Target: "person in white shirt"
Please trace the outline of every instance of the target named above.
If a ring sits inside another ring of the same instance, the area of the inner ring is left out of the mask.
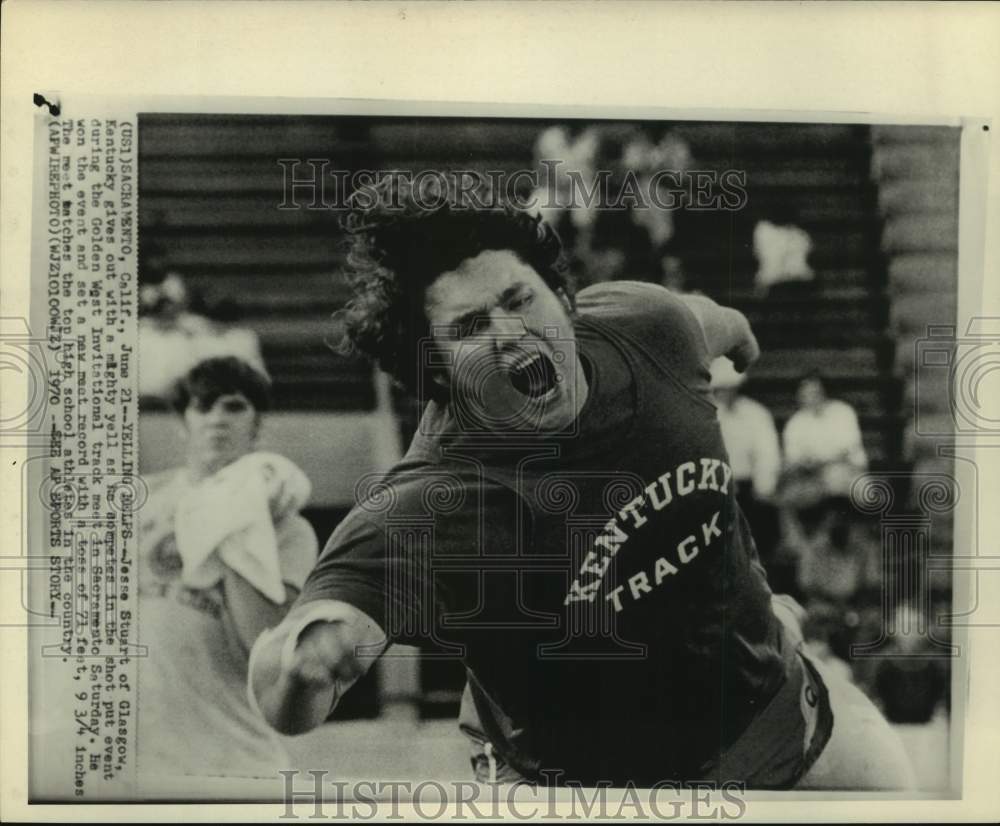
[[[278,778],[277,772],[292,765],[281,740],[250,707],[245,692],[250,647],[264,628],[277,625],[288,611],[317,558],[318,542],[311,526],[300,513],[312,487],[302,472],[284,457],[255,448],[261,416],[269,407],[270,381],[257,368],[235,357],[207,359],[194,367],[176,386],[173,403],[183,425],[185,443],[178,445],[179,466],[145,478],[150,495],[140,511],[138,568],[141,641],[149,651],[139,662],[138,761],[140,792],[156,791],[164,781],[181,776]]]
[[[800,553],[799,585],[805,596],[837,600],[849,599],[858,587],[862,561],[851,541],[851,532],[854,519],[850,499],[850,489],[856,478],[867,469],[867,458],[856,413],[847,402],[828,398],[822,375],[812,371],[800,381],[797,392],[799,409],[788,421],[783,432],[785,466],[781,481],[783,543]]]
[[[757,499],[770,499],[775,493],[781,468],[781,456],[778,436],[773,417],[766,407],[754,400],[739,393],[739,388],[746,381],[747,373],[737,373],[729,358],[721,357],[713,362],[711,369],[713,391],[717,405],[718,416],[734,477],[740,484],[750,486]]]
[[[780,576],[774,556],[779,537],[778,514],[773,502],[781,469],[781,454],[778,434],[773,417],[765,406],[738,391],[747,378],[746,373],[738,373],[728,358],[720,357],[711,364],[712,387],[723,438],[737,485],[737,499],[750,525],[757,549],[769,572],[769,577]]]
[[[848,475],[851,480],[867,468],[867,460],[857,416],[853,408],[845,402],[827,398],[824,382],[818,373],[810,373],[801,380],[797,392],[800,408],[787,422],[783,433],[786,467],[821,472],[830,495],[846,495],[848,491],[844,484]]]

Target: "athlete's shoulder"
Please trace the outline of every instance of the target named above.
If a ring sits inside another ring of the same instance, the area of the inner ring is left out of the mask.
[[[679,295],[660,285],[648,282],[622,280],[598,283],[584,289],[577,294],[577,309],[581,314],[602,317],[620,317],[660,315],[676,312],[693,318]]]
[[[370,474],[360,479],[356,487],[356,504],[344,521],[383,524],[386,520],[427,519],[448,515],[463,507],[476,507],[482,498],[498,499],[511,491],[495,477],[474,463],[424,461],[418,456],[409,455],[386,474]]]
[[[703,342],[703,334],[697,318],[683,296],[655,283],[623,280],[596,284],[581,291],[577,297],[577,307],[579,314],[585,318],[593,318],[614,326],[643,340],[652,335],[657,340],[669,331],[670,344],[675,345],[677,336],[697,342]]]
[[[333,531],[322,554],[325,559],[337,558],[348,559],[367,558],[401,552],[403,548],[392,549],[392,536],[433,526],[436,545],[444,547],[457,538],[470,536],[470,522],[484,521],[489,524],[513,523],[518,512],[516,494],[506,486],[479,470],[462,466],[408,461],[402,462],[386,474],[372,474],[361,479],[356,487],[356,504]]]
[[[599,322],[607,329],[623,335],[652,355],[656,361],[679,377],[686,386],[697,387],[700,393],[707,389],[709,360],[704,333],[697,317],[683,296],[657,284],[632,281],[616,281],[599,284],[582,290],[578,297],[578,309],[581,320]]]

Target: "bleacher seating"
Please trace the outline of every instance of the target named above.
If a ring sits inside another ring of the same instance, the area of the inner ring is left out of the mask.
[[[885,287],[884,261],[879,246],[881,227],[876,188],[870,176],[871,146],[869,128],[850,125],[738,124],[677,124],[674,130],[689,142],[697,169],[745,170],[748,199],[745,208],[733,214],[689,213],[677,216],[678,252],[689,276],[688,286],[747,313],[764,351],[744,391],[770,407],[780,428],[794,410],[795,380],[812,367],[827,375],[830,393],[851,403],[858,413],[869,458],[875,467],[893,464],[899,453],[899,383],[892,374],[893,341],[887,332],[889,305]],[[816,275],[813,283],[774,287],[766,297],[756,296],[753,287],[757,264],[752,247],[753,227],[761,220],[795,224],[808,232],[814,246],[808,260]]]
[[[955,327],[957,319],[957,274],[959,145],[960,129],[953,127],[902,127],[882,126],[873,128],[874,157],[873,170],[879,185],[879,205],[884,221],[883,248],[888,259],[888,280],[891,299],[891,329],[897,340],[894,368],[904,383],[903,400],[908,416],[905,428],[903,458],[917,470],[941,467],[936,448],[953,429],[949,395],[943,382],[929,373],[941,373],[941,365],[924,366],[917,357],[917,343],[928,334],[931,327]],[[940,392],[925,392],[929,387],[938,387]],[[924,425],[918,434],[917,419]],[[916,392],[920,383],[924,392]]]
[[[275,376],[277,405],[288,410],[370,411],[375,401],[367,366],[332,354],[326,342],[330,315],[348,296],[339,272],[344,249],[334,209],[282,209],[284,174],[279,158],[329,159],[329,168],[530,168],[533,140],[546,123],[528,120],[495,121],[483,124],[447,118],[414,122],[341,118],[178,117],[159,115],[143,117],[140,181],[143,239],[155,239],[169,251],[169,262],[210,301],[228,299],[241,305],[244,323],[258,331],[268,365]],[[674,131],[689,143],[698,169],[745,169],[750,200],[740,213],[677,216],[680,253],[695,288],[746,311],[766,351],[747,390],[775,408],[780,423],[792,410],[794,379],[811,365],[830,373],[833,393],[858,404],[868,450],[877,463],[892,460],[899,428],[894,412],[890,357],[875,191],[869,175],[871,145],[868,128],[846,125],[675,123]],[[815,243],[810,262],[818,274],[814,290],[760,299],[753,294],[754,259],[750,239],[755,221],[791,213]],[[295,197],[306,206],[312,201],[308,191],[298,190]]]

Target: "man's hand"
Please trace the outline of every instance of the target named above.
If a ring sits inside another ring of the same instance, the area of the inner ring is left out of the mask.
[[[720,356],[725,356],[729,358],[738,372],[744,372],[760,357],[760,347],[745,316],[737,310],[721,306],[706,296],[691,294],[680,296],[697,318],[702,328],[710,357],[714,359]]]
[[[293,653],[292,660],[288,664],[290,673],[301,682],[320,687],[327,687],[339,681],[349,685],[362,676],[365,671],[356,655],[354,640],[347,640],[343,622],[315,622],[303,631]]]
[[[760,357],[761,352],[760,347],[746,317],[738,311],[732,308],[718,308],[735,316],[731,322],[734,328],[734,334],[737,340],[730,350],[724,353],[733,363],[735,369],[742,374]]]
[[[375,623],[363,613],[344,604],[333,604],[333,613],[320,611],[324,616],[310,617],[316,606],[296,611],[281,625],[260,635],[251,654],[248,678],[250,696],[268,723],[282,734],[301,734],[323,723],[343,692],[364,674],[385,647],[384,635]]]
[[[250,687],[261,713],[270,725],[283,734],[299,734],[310,730],[323,722],[339,697],[338,672],[341,666],[342,646],[338,639],[337,623],[316,622],[306,628],[298,638],[298,644],[294,645],[280,627],[263,633],[254,648],[249,676]]]

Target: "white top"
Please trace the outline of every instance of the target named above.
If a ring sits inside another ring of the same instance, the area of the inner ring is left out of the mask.
[[[775,225],[768,221],[759,221],[755,227],[753,233],[754,253],[760,264],[754,281],[759,289],[766,289],[778,282],[802,280],[813,280],[814,272],[807,262],[808,255],[812,249],[812,242],[807,232],[799,227]]]
[[[138,769],[142,780],[183,775],[274,778],[278,769],[290,767],[289,760],[277,735],[250,709],[245,692],[248,658],[230,614],[221,581],[204,588],[191,588],[182,581],[183,562],[177,548],[175,522],[179,502],[190,488],[186,472],[176,470],[148,478],[149,498],[141,510],[138,565],[141,642],[148,650],[139,663]],[[316,560],[318,545],[310,524],[295,511],[275,523],[282,580],[300,589]]]
[[[800,410],[793,415],[786,424],[783,435],[785,458],[788,465],[805,464],[822,464],[845,460],[860,468],[867,467],[867,458],[862,441],[862,436],[856,413],[850,405],[838,400],[827,400],[817,413],[810,410]]]
[[[724,441],[734,476],[738,480],[751,480],[755,496],[764,497],[772,495],[776,488],[781,465],[781,458],[778,435],[772,415],[762,404],[744,396],[738,396],[731,407],[718,406],[718,417]]]

